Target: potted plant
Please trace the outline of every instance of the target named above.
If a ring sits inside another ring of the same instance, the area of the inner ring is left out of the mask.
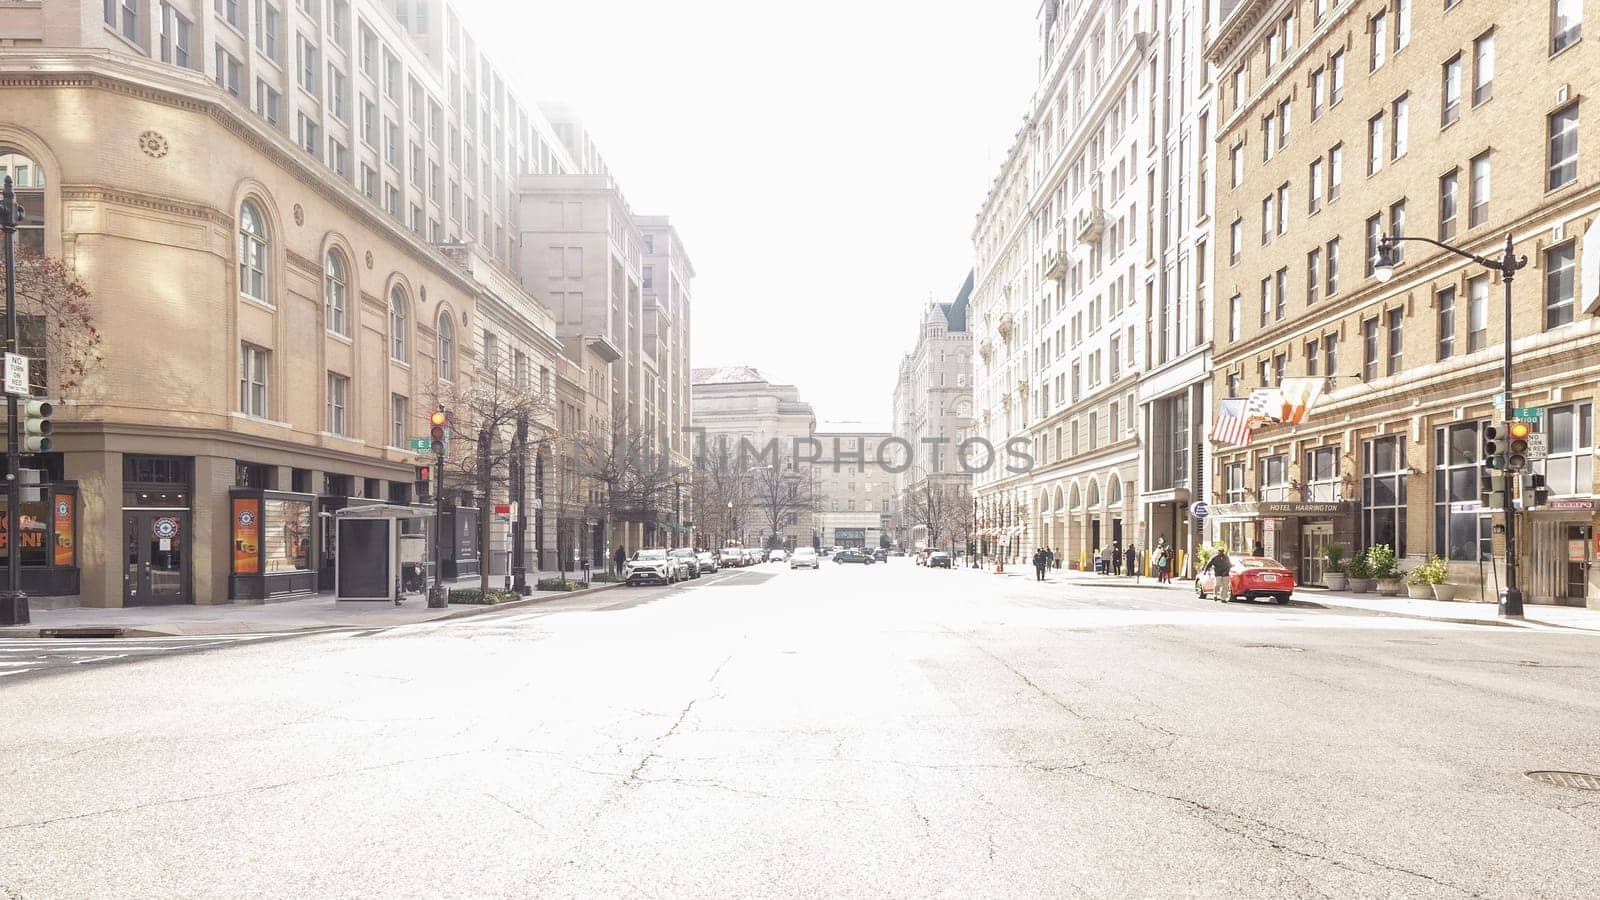
[[[1412,599],[1433,599],[1432,583],[1427,580],[1427,564],[1424,563],[1405,573],[1402,580],[1406,588],[1408,597]]]
[[[1367,555],[1363,553],[1355,555],[1348,564],[1346,568],[1348,575],[1349,590],[1354,593],[1364,593],[1372,591],[1375,583],[1372,577]]]
[[[1342,591],[1348,588],[1348,577],[1345,571],[1345,564],[1343,559],[1345,550],[1342,544],[1329,544],[1323,546],[1323,554],[1325,563],[1324,572],[1324,582],[1329,590]]]
[[[1459,585],[1444,583],[1449,573],[1447,561],[1443,557],[1434,556],[1422,567],[1426,572],[1425,578],[1431,590],[1434,599],[1447,601],[1456,599]]]
[[[1377,544],[1367,550],[1367,559],[1370,576],[1374,579],[1378,593],[1387,596],[1398,596],[1401,586],[1398,565],[1398,560],[1391,546],[1386,544]]]

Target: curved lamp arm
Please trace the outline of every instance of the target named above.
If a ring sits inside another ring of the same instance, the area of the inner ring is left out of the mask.
[[[1504,254],[1497,260],[1469,252],[1440,241],[1424,237],[1382,235],[1378,247],[1378,259],[1374,271],[1380,281],[1387,281],[1392,278],[1396,262],[1395,248],[1398,243],[1404,241],[1425,243],[1448,251],[1458,256],[1469,259],[1487,268],[1501,272],[1505,278],[1510,279],[1516,271],[1527,264],[1527,256],[1518,256],[1514,253],[1511,234],[1507,232]]]

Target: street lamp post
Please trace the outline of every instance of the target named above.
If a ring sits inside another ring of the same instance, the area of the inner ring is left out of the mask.
[[[1396,261],[1396,245],[1403,240],[1430,244],[1470,260],[1501,274],[1504,287],[1503,414],[1505,422],[1512,420],[1515,403],[1513,395],[1512,288],[1515,272],[1527,265],[1527,257],[1515,255],[1512,235],[1508,230],[1502,255],[1497,259],[1482,256],[1436,240],[1422,237],[1382,236],[1379,243],[1375,275],[1383,283],[1393,278]],[[1505,534],[1506,544],[1506,584],[1501,594],[1498,611],[1503,617],[1523,617],[1523,596],[1518,584],[1517,573],[1516,512],[1511,494],[1511,478],[1508,472],[1506,486]]]

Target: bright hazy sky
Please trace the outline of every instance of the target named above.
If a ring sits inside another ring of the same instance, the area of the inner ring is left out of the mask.
[[[1037,63],[1033,17],[1039,0],[815,0],[806,4],[751,0],[464,0],[469,28],[528,98],[564,100],[578,107],[636,213],[671,215],[694,263],[692,361],[695,366],[754,365],[775,380],[795,383],[821,419],[858,419],[887,426],[898,361],[914,342],[916,321],[927,300],[951,300],[973,263],[970,236],[975,216],[1025,111]]]

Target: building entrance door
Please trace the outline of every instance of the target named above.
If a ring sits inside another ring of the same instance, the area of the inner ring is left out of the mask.
[[[188,550],[189,510],[124,510],[124,606],[191,603]]]
[[[1323,556],[1323,550],[1332,540],[1333,527],[1331,522],[1304,523],[1301,529],[1301,564],[1298,576],[1303,584],[1323,584],[1325,576],[1325,560]]]
[[[1589,525],[1569,525],[1566,529],[1568,555],[1565,597],[1569,605],[1584,606],[1587,598],[1589,569],[1592,562],[1593,546],[1593,528]]]

